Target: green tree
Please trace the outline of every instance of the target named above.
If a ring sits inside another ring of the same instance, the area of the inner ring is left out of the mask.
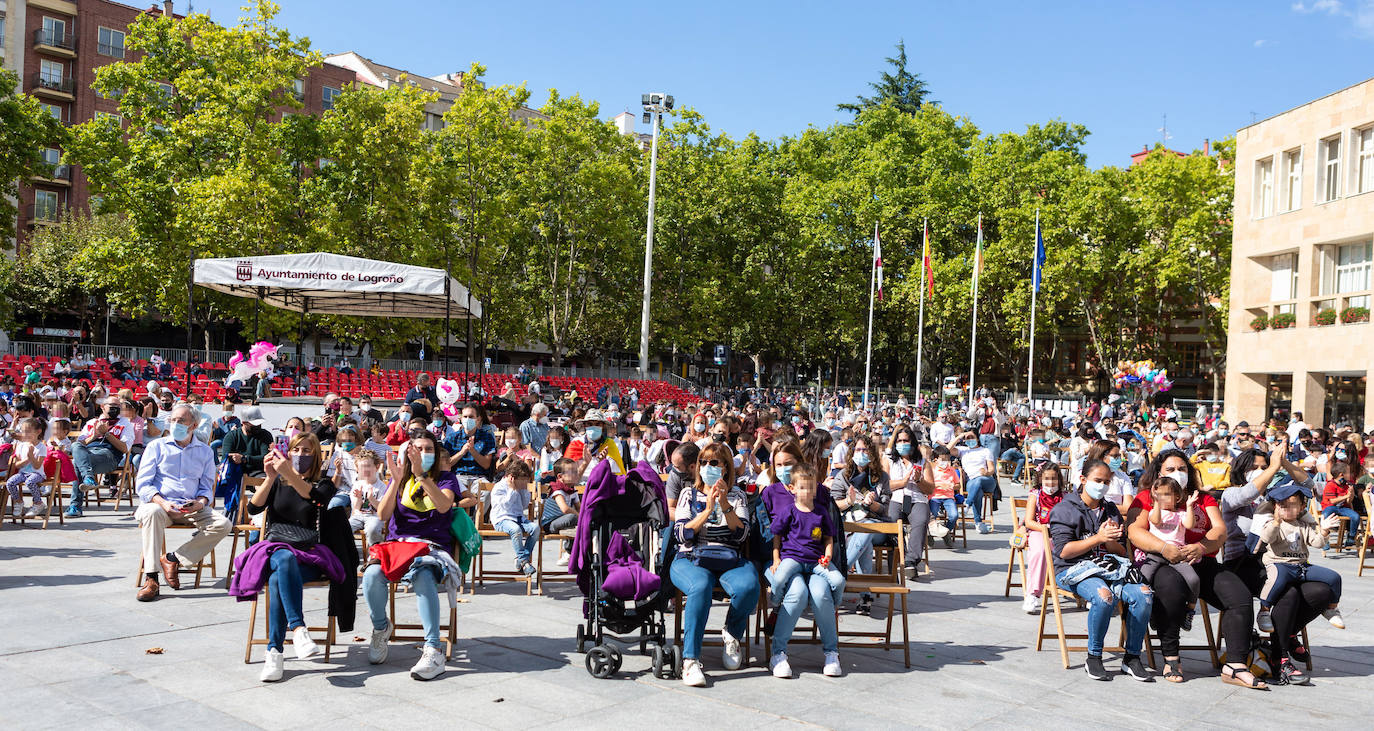
[[[51,167],[41,157],[41,148],[59,146],[65,137],[65,128],[43,109],[33,97],[18,92],[18,77],[10,71],[0,69],[0,128],[6,132],[0,140],[0,231],[7,232],[0,236],[0,243],[7,248],[12,245],[12,233],[15,229],[17,216],[16,202],[20,180],[51,173]]]
[[[903,39],[896,46],[898,54],[894,57],[888,57],[884,60],[892,67],[892,71],[883,71],[878,82],[870,82],[869,86],[875,93],[873,97],[857,96],[855,103],[842,103],[837,105],[838,110],[851,112],[857,114],[864,110],[886,103],[891,103],[900,111],[907,114],[915,114],[923,104],[931,102],[927,98],[929,92],[926,83],[919,75],[908,70],[908,61]]]

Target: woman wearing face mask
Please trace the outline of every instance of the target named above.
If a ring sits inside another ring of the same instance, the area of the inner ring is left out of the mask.
[[[1221,493],[1220,502],[1226,528],[1225,561],[1223,567],[1240,577],[1252,595],[1258,597],[1265,580],[1265,569],[1258,554],[1247,550],[1246,539],[1250,532],[1258,501],[1286,475],[1297,485],[1310,491],[1316,487],[1316,480],[1289,459],[1286,444],[1279,443],[1269,455],[1250,448],[1232,460],[1231,486]],[[1310,581],[1293,586],[1283,593],[1273,605],[1270,617],[1275,629],[1270,635],[1272,643],[1269,656],[1284,664],[1277,681],[1296,684],[1307,684],[1311,682],[1297,666],[1311,658],[1300,639],[1300,631],[1329,605],[1331,598],[1330,587],[1322,582]]]
[[[454,473],[464,490],[470,490],[473,483],[478,480],[491,480],[495,474],[494,469],[497,447],[495,435],[484,408],[478,402],[468,402],[462,409],[459,422],[456,428],[450,430],[442,443],[449,454],[448,469]]]
[[[246,510],[252,516],[266,511],[263,544],[282,544],[277,550],[272,550],[268,561],[270,572],[267,582],[271,609],[268,619],[269,642],[261,680],[268,683],[280,680],[283,672],[283,648],[287,631],[294,632],[292,641],[297,659],[309,659],[319,650],[306,629],[303,613],[303,584],[332,572],[331,579],[341,582],[356,566],[344,566],[336,553],[334,563],[316,549],[320,542],[321,512],[337,492],[334,481],[324,475],[319,442],[312,434],[303,434],[292,439],[285,454],[273,447],[264,460],[265,488],[256,490]],[[259,545],[257,551],[270,550]],[[245,575],[238,571],[235,578]]]
[[[699,448],[704,448],[713,441],[709,433],[714,421],[714,417],[709,417],[706,412],[699,412],[693,416],[690,423],[687,438],[695,442]]]
[[[701,687],[706,683],[700,657],[701,647],[714,586],[719,584],[729,597],[729,608],[723,632],[723,664],[726,670],[738,670],[743,664],[741,644],[751,614],[756,606],[760,589],[757,568],[743,557],[742,552],[748,533],[748,497],[734,483],[732,455],[724,444],[710,444],[698,455],[697,481],[679,495],[675,511],[675,530],[680,548],[670,567],[671,580],[684,596],[683,623],[684,685]]]
[[[1050,511],[1049,526],[1056,582],[1060,588],[1074,593],[1089,604],[1086,673],[1095,680],[1110,680],[1102,660],[1105,635],[1119,600],[1124,605],[1123,618],[1126,628],[1121,673],[1141,681],[1150,681],[1151,677],[1141,661],[1140,656],[1151,612],[1152,588],[1115,575],[1129,565],[1123,540],[1122,518],[1115,504],[1105,499],[1111,475],[1110,467],[1099,461],[1089,461],[1083,466],[1079,491],[1069,493]],[[1110,567],[1105,575],[1098,570],[1103,566]]]
[[[899,426],[893,434],[888,451],[884,456],[884,468],[887,473],[892,494],[888,508],[888,519],[907,523],[909,527],[906,540],[904,573],[908,579],[916,578],[923,555],[930,516],[929,495],[934,491],[934,483],[923,480],[924,471],[914,432],[908,426]]]
[[[404,444],[408,437],[409,427],[409,422],[413,415],[412,404],[405,404],[400,407],[395,417],[388,425],[388,430],[386,442],[389,446],[395,447]]]
[[[1051,511],[1062,501],[1064,482],[1062,474],[1057,466],[1049,464],[1035,473],[1033,486],[1029,495],[1025,519],[1027,540],[1024,550],[1025,564],[1023,611],[1032,614],[1037,612],[1041,603],[1047,570],[1044,547]]]
[[[1131,545],[1148,553],[1158,553],[1171,563],[1189,562],[1199,578],[1199,598],[1221,611],[1220,632],[1228,649],[1228,655],[1237,660],[1222,667],[1222,682],[1260,690],[1266,686],[1250,673],[1243,662],[1250,646],[1250,629],[1254,621],[1252,595],[1241,578],[1218,562],[1217,553],[1224,545],[1228,530],[1217,501],[1212,494],[1202,494],[1193,508],[1194,527],[1184,533],[1185,545],[1180,548],[1158,538],[1149,529],[1148,515],[1153,506],[1153,494],[1143,489],[1135,498],[1126,514]],[[1184,578],[1169,566],[1161,566],[1151,580],[1155,595],[1151,624],[1156,631],[1165,663],[1163,675],[1166,680],[1177,683],[1184,680],[1179,652],[1179,634],[1189,613],[1190,593]],[[1170,477],[1183,488],[1187,497],[1198,491],[1201,481],[1196,469],[1179,449],[1165,449],[1149,463],[1142,478],[1142,484],[1152,484],[1161,476]]]
[[[609,431],[610,423],[602,411],[593,408],[577,423],[583,430],[581,437],[573,441],[563,456],[576,461],[583,478],[598,464],[606,458],[612,462],[612,472],[618,475],[625,474],[624,462],[617,441]]]
[[[1125,461],[1120,445],[1116,441],[1102,440],[1095,440],[1085,454],[1086,461],[1102,461],[1112,470],[1106,499],[1121,508],[1125,507],[1136,494],[1134,483],[1124,471]]]
[[[400,573],[399,582],[408,583],[414,595],[425,639],[421,657],[409,672],[414,680],[431,680],[444,672],[446,659],[441,644],[439,585],[458,582],[458,568],[453,559],[452,508],[475,502],[475,498],[466,497],[452,473],[440,472],[440,446],[430,433],[421,432],[409,440],[386,491],[377,508],[379,521],[387,525],[387,541],[374,546],[374,550],[400,552],[417,540],[429,546],[428,555],[412,559],[390,572],[393,577]],[[368,658],[370,664],[384,664],[389,654],[388,641],[393,631],[388,615],[389,579],[381,564],[370,561],[363,575],[363,594],[372,624]]]
[[[846,468],[830,483],[830,495],[847,522],[873,523],[886,521],[888,507],[892,494],[887,473],[883,470],[881,459],[873,442],[866,434],[857,437]],[[856,533],[846,536],[846,564],[854,567],[858,573],[873,574],[873,545],[878,535],[873,533]],[[866,593],[861,596],[857,611],[861,614],[868,614],[874,597]]]

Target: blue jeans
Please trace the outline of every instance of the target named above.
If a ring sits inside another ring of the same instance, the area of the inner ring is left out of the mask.
[[[1322,509],[1322,514],[1323,518],[1334,515],[1345,517],[1349,519],[1349,527],[1346,534],[1346,545],[1355,545],[1355,534],[1359,526],[1361,517],[1356,511],[1349,507],[1345,506],[1333,506]],[[1320,581],[1322,579],[1311,579]]]
[[[874,555],[873,546],[879,535],[875,533],[863,532],[855,532],[848,535],[846,541],[846,553],[847,565],[854,568],[858,573],[871,574],[874,568]],[[858,522],[872,523],[878,521],[866,519]]]
[[[76,441],[71,446],[71,457],[80,482],[85,483],[94,483],[98,475],[110,472],[120,468],[125,456],[104,441],[93,442],[89,445]],[[81,507],[83,494],[77,485],[73,485],[72,492],[71,506]]]
[[[1088,626],[1088,655],[1100,657],[1103,653],[1104,639],[1118,599],[1108,591],[1109,598],[1102,597],[1102,590],[1107,589],[1107,584],[1100,578],[1094,576],[1084,579],[1073,586],[1068,586],[1061,580],[1065,572],[1061,571],[1056,574],[1056,582],[1061,588],[1073,592],[1089,604]],[[1125,654],[1136,656],[1140,655],[1151,612],[1153,594],[1146,585],[1125,584],[1120,587],[1120,601],[1126,605],[1123,620],[1126,624]]]
[[[440,603],[437,580],[437,569],[430,567],[419,567],[410,578],[412,592],[416,597],[418,612],[425,639],[426,646],[440,648]],[[369,614],[374,630],[384,630],[388,623],[388,581],[377,563],[366,568],[362,581],[364,598],[368,606]]]
[[[1340,574],[1326,567],[1308,564],[1275,563],[1266,567],[1266,581],[1259,598],[1261,607],[1267,609],[1272,607],[1274,601],[1279,598],[1290,585],[1311,581],[1324,583],[1331,587],[1332,597],[1330,604],[1335,605],[1339,603],[1342,591],[1342,580]]]
[[[835,597],[843,592],[844,577],[837,571],[829,570],[839,578],[838,591],[829,577],[818,571],[794,573],[787,582],[779,582],[779,576],[773,575],[771,567],[764,572],[766,576],[774,586],[784,585],[776,624],[773,631],[770,654],[775,655],[786,650],[798,621],[809,602],[821,643],[823,652],[837,652],[838,640],[835,613]],[[780,564],[778,573],[782,574],[786,567]]]
[[[514,547],[517,561],[522,562],[529,561],[534,544],[538,540],[539,526],[526,516],[521,515],[514,519],[506,519],[496,523],[494,527],[508,535]]]
[[[791,558],[786,558],[779,562],[776,574],[772,572],[772,566],[765,570],[765,578],[769,580],[772,593],[771,604],[777,606],[786,592],[786,587],[798,576],[820,576],[825,579],[831,590],[832,601],[837,604],[841,601],[845,580],[845,576],[831,566],[822,566],[816,562],[803,563]]]
[[[724,627],[734,638],[743,638],[747,630],[749,619],[757,604],[760,588],[757,571],[753,564],[742,559],[734,568],[718,573],[696,565],[688,556],[679,554],[670,566],[670,577],[674,585],[684,595],[683,628],[684,659],[699,659],[707,619],[709,612],[713,587],[718,583],[729,598],[729,607]]]
[[[351,506],[351,494],[348,492],[338,492],[330,500],[326,509],[333,509],[337,507],[347,507]]]
[[[957,501],[953,498],[931,498],[929,501],[932,517],[937,511],[938,507],[944,514],[944,520],[946,527],[953,531],[956,525],[958,516]]]
[[[995,434],[983,434],[979,436],[980,446],[986,449],[993,455],[997,455],[1000,450],[1001,441],[999,436]]]
[[[270,559],[271,571],[268,582],[269,601],[272,609],[268,617],[269,648],[279,651],[283,649],[286,632],[305,625],[302,608],[304,583],[318,579],[322,574],[316,567],[308,565],[302,566],[291,551],[283,548],[272,552]]]
[[[969,478],[967,485],[967,496],[965,504],[970,506],[975,523],[983,523],[982,508],[982,496],[986,494],[991,495],[996,490],[997,482],[995,477],[981,476]]]
[[[1023,478],[1024,467],[1026,462],[1026,457],[1022,451],[1014,447],[1008,449],[1002,453],[1000,459],[1012,461],[1013,463],[1012,480],[1020,482]]]

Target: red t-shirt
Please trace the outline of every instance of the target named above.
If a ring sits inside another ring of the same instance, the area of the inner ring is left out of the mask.
[[[1201,542],[1211,527],[1210,519],[1205,511],[1209,507],[1220,507],[1216,499],[1209,494],[1203,494],[1198,500],[1194,507],[1194,528],[1185,531],[1185,543],[1189,544]],[[1136,495],[1129,508],[1138,508],[1147,512],[1153,508],[1152,492],[1148,490],[1143,490]],[[1208,556],[1216,556],[1217,551],[1212,551]]]
[[[1331,507],[1338,500],[1343,497],[1350,491],[1351,487],[1334,480],[1327,482],[1322,495],[1321,504],[1322,508]]]

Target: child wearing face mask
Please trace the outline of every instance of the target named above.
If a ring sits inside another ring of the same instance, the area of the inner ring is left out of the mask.
[[[530,484],[533,477],[532,468],[522,460],[516,459],[509,463],[504,472],[504,478],[497,483],[491,492],[490,501],[491,521],[495,528],[509,535],[516,554],[515,561],[516,571],[529,575],[535,574],[535,568],[530,561],[531,553],[539,534],[539,526],[527,516],[531,499]]]
[[[1274,506],[1273,520],[1257,532],[1265,549],[1262,558],[1266,571],[1266,581],[1259,595],[1261,609],[1257,615],[1257,627],[1264,632],[1272,632],[1274,628],[1270,612],[1272,605],[1290,584],[1316,580],[1331,587],[1332,601],[1321,613],[1335,628],[1344,629],[1345,624],[1338,606],[1341,597],[1342,583],[1338,573],[1324,566],[1314,566],[1309,561],[1309,547],[1319,547],[1325,544],[1334,523],[1332,517],[1327,517],[1319,524],[1305,508],[1312,495],[1293,482],[1276,487],[1268,496]]]
[[[1025,522],[1027,529],[1027,541],[1023,553],[1026,563],[1026,573],[1024,583],[1023,611],[1033,614],[1038,610],[1046,581],[1047,568],[1045,550],[1045,532],[1048,528],[1050,512],[1062,501],[1064,480],[1058,467],[1051,464],[1044,467],[1035,473],[1034,483],[1028,499]]]
[[[352,426],[347,426],[338,430],[337,437],[326,474],[330,476],[339,487],[339,492],[330,503],[329,507],[348,506],[351,500],[350,490],[358,475],[355,459],[355,454],[358,447],[358,430]]]
[[[357,475],[351,486],[350,493],[352,511],[349,520],[351,529],[364,531],[368,544],[374,544],[382,541],[384,532],[376,508],[381,498],[386,491],[386,483],[381,477],[382,462],[374,453],[365,450],[355,458]]]
[[[533,466],[535,456],[532,451],[527,448],[522,447],[522,439],[518,427],[512,426],[506,429],[502,435],[502,441],[498,450],[496,470],[500,473],[504,473],[505,469],[515,460],[525,461]]]
[[[935,487],[929,499],[932,516],[930,524],[931,534],[942,538],[946,547],[952,548],[954,541],[953,533],[958,514],[956,496],[960,487],[959,476],[953,462],[953,457],[947,446],[941,445],[935,447],[932,460],[926,466],[926,479],[932,481]],[[943,523],[937,517],[937,511],[943,514]]]
[[[1174,477],[1160,476],[1151,487],[1152,506],[1148,514],[1149,533],[1165,543],[1180,548],[1186,545],[1185,533],[1196,526],[1194,509],[1202,493],[1194,490],[1185,497],[1185,490]],[[1189,612],[1183,621],[1182,628],[1186,631],[1191,629],[1198,593],[1200,589],[1200,579],[1190,563],[1171,564],[1174,569],[1184,580],[1189,590],[1190,599],[1187,605]],[[1143,551],[1137,548],[1134,552],[1134,561],[1148,581],[1152,581],[1160,566],[1171,565],[1160,553]]]

